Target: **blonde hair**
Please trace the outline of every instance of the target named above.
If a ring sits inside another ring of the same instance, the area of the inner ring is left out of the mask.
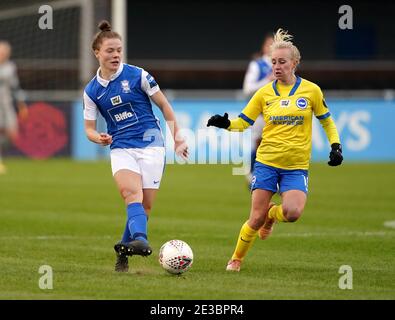
[[[286,48],[290,49],[291,54],[291,58],[297,62],[299,64],[301,57],[300,53],[298,49],[292,42],[293,36],[286,31],[281,28],[279,28],[274,35],[274,41],[272,45],[271,46],[271,53],[276,49]]]

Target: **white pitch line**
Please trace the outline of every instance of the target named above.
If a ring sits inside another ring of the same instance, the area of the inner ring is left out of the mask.
[[[384,226],[390,228],[394,228],[395,230],[395,220],[391,220],[393,221],[388,221],[384,222]]]

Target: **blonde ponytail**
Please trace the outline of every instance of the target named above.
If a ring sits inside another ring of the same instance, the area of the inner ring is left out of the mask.
[[[286,48],[290,49],[291,53],[291,58],[299,63],[301,59],[301,57],[300,53],[298,49],[292,42],[293,36],[286,31],[281,28],[279,28],[274,35],[274,41],[272,45],[271,46],[271,52],[272,52],[276,49]]]
[[[274,36],[274,42],[290,42],[292,44],[291,40],[293,39],[293,36],[289,34],[288,35],[288,31],[286,31],[281,28],[279,28],[276,32]]]

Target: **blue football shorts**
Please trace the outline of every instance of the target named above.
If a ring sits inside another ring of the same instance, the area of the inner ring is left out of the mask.
[[[293,190],[299,190],[305,192],[307,195],[308,189],[308,171],[300,169],[290,170],[282,169],[271,166],[266,165],[256,161],[254,167],[254,169],[250,189],[251,187],[251,191],[258,189],[268,190],[274,192],[274,193],[279,192],[280,194],[286,191]]]

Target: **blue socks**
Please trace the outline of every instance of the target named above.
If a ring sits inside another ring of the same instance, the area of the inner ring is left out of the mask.
[[[122,238],[121,242],[123,243],[127,243],[131,241],[132,241],[131,235],[129,229],[128,222],[127,220],[124,232]]]
[[[139,240],[147,242],[147,216],[143,207],[141,203],[130,203],[127,207],[127,214],[128,218],[122,240],[123,243],[129,242],[133,240]]]

